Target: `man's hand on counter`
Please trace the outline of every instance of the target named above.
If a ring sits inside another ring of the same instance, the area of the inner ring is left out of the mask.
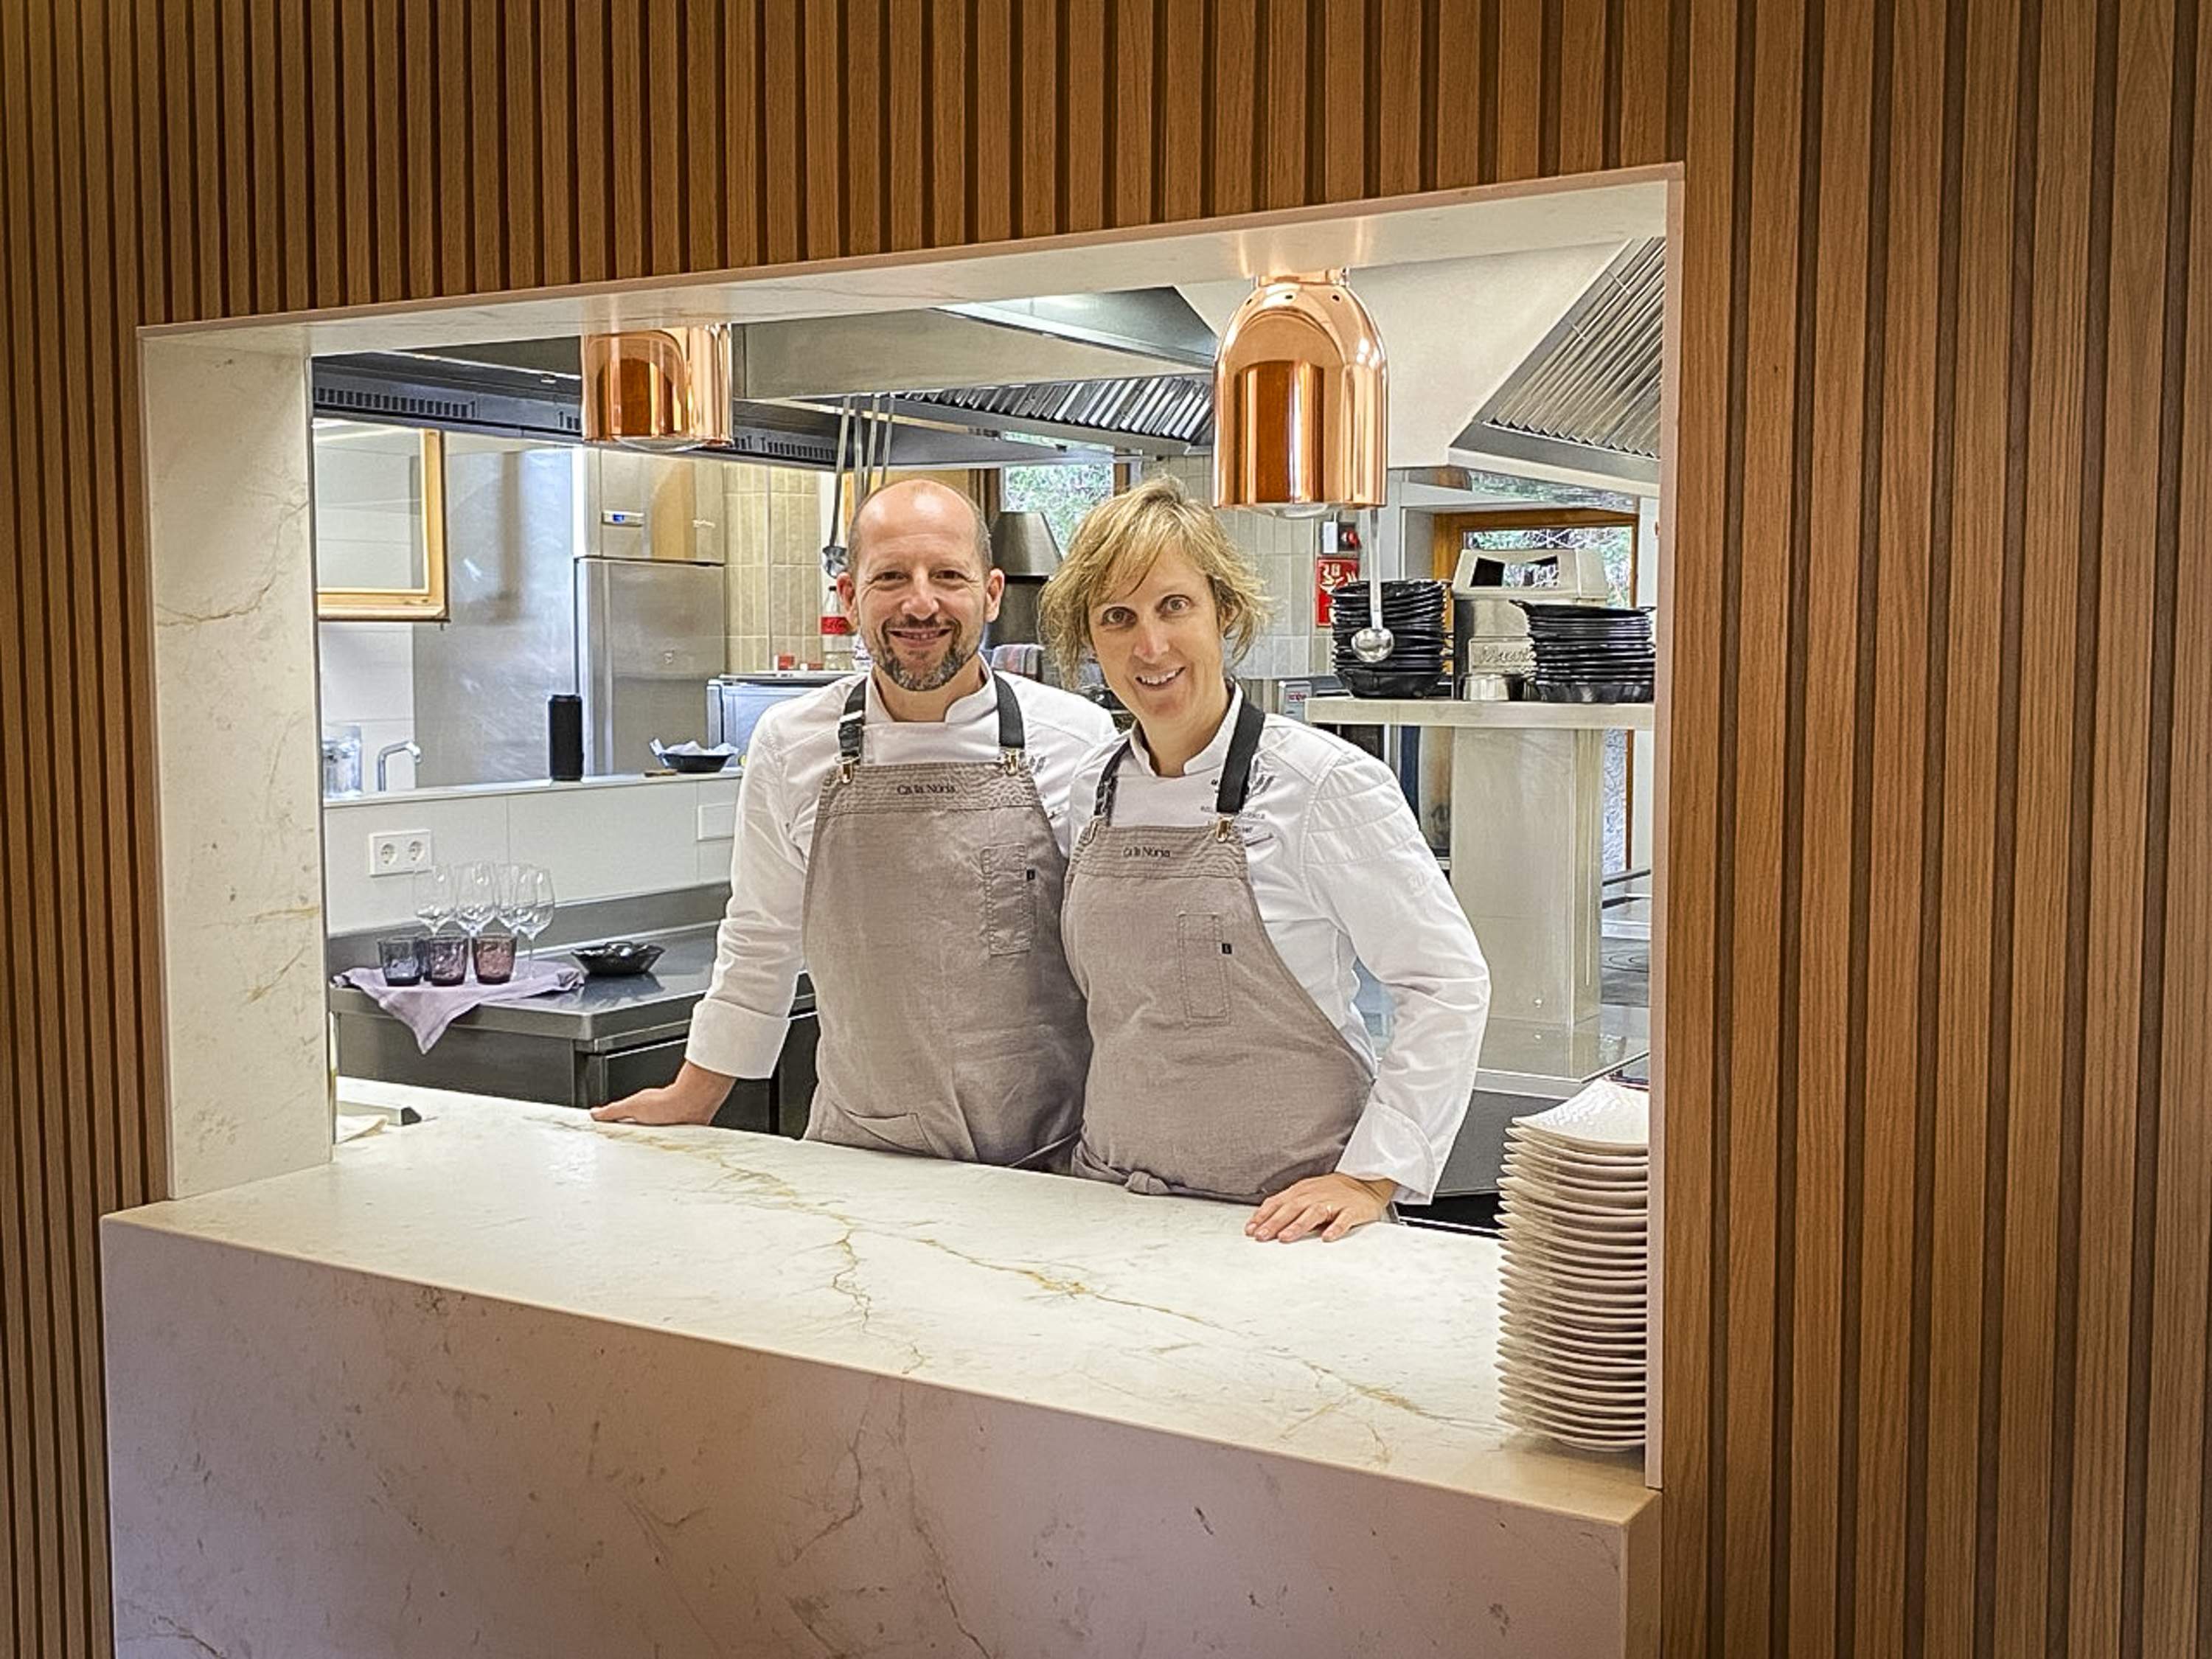
[[[1336,1173],[1304,1179],[1263,1200],[1246,1226],[1247,1235],[1257,1240],[1293,1243],[1317,1231],[1326,1243],[1339,1240],[1354,1229],[1380,1218],[1397,1191],[1396,1182],[1386,1178],[1366,1180]]]
[[[675,1079],[666,1085],[643,1090],[592,1110],[595,1121],[655,1125],[704,1124],[710,1122],[727,1096],[735,1079],[708,1070],[685,1060]]]

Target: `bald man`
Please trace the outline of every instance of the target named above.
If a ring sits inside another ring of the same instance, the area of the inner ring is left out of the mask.
[[[1059,919],[1068,839],[1067,789],[1079,761],[1113,732],[1109,716],[1085,701],[1024,678],[990,674],[978,652],[1003,590],[977,507],[957,491],[912,480],[878,491],[856,514],[839,597],[872,655],[873,670],[771,708],[755,727],[738,794],[732,884],[712,986],[694,1014],[683,1068],[675,1081],[597,1109],[599,1119],[654,1123],[708,1121],[738,1077],[766,1077],[778,1060],[801,963],[811,973],[821,1024],[808,1139],[1006,1165],[1053,1167],[1076,1135],[1090,1047],[1083,1008],[1062,953]]]

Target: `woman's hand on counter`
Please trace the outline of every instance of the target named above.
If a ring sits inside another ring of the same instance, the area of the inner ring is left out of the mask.
[[[653,1126],[710,1123],[726,1097],[734,1079],[686,1060],[671,1084],[641,1091],[592,1110],[592,1117],[599,1121],[628,1122]]]
[[[1263,1200],[1246,1225],[1247,1235],[1257,1240],[1293,1243],[1317,1231],[1326,1243],[1339,1240],[1356,1228],[1381,1218],[1396,1192],[1396,1182],[1387,1178],[1366,1180],[1334,1173],[1302,1180]]]

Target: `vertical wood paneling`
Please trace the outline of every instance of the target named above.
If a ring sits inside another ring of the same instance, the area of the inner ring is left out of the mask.
[[[1212,188],[1209,210],[1222,216],[1250,211],[1261,196],[1261,154],[1269,146],[1258,120],[1258,94],[1260,8],[1256,0],[1217,0],[1212,9],[1212,34],[1207,44],[1205,63],[1211,85],[1206,170]]]
[[[1991,1131],[1988,1044],[2002,670],[2001,664],[2008,429],[2008,368],[2016,3],[1980,6],[1966,21],[1960,60],[1947,46],[1944,215],[1952,229],[1938,323],[1951,343],[1939,370],[1934,533],[1948,541],[1945,627],[1930,629],[1931,653],[1945,652],[1940,707],[1930,698],[1928,757],[1942,779],[1926,805],[1930,842],[1940,846],[1940,906],[1936,907],[1938,1015],[1922,1036],[1935,1054],[1920,1079],[1929,1133],[1922,1170],[1928,1270],[1915,1336],[1925,1357],[1918,1370],[1927,1399],[1920,1460],[1925,1470],[1919,1551],[1906,1564],[1923,1612],[1907,1628],[1908,1648],[1930,1656],[1972,1651],[1976,1598],[1944,1589],[1976,1583],[1981,1456],[1994,1437],[1981,1413],[1988,1146]]]
[[[1321,200],[1349,201],[1369,193],[1370,119],[1380,117],[1368,96],[1368,53],[1379,49],[1369,29],[1365,0],[1321,0],[1317,20],[1318,38],[1310,43],[1318,64],[1323,67],[1322,95],[1308,113],[1322,146]]]
[[[850,0],[846,11],[843,40],[846,89],[844,150],[845,172],[843,208],[848,223],[844,252],[854,254],[873,253],[884,247],[884,113],[886,100],[883,58],[884,40],[882,9],[878,0]],[[1051,223],[1051,150],[1045,147],[1042,166],[1047,184],[1046,204],[1039,223]],[[1054,69],[1048,52],[1043,72],[1048,98]]]
[[[1066,0],[1059,30],[1060,51],[1060,86],[1063,138],[1059,150],[1065,185],[1064,228],[1077,233],[1098,229],[1107,222],[1107,183],[1110,169],[1107,116],[1110,93],[1105,61],[1108,0]]]
[[[505,105],[507,164],[504,182],[505,285],[516,288],[533,287],[544,280],[539,228],[543,195],[538,169],[550,147],[540,142],[538,100],[546,68],[540,54],[537,8],[521,4],[503,9],[501,50],[506,67]],[[396,129],[399,123],[386,122],[381,126]]]
[[[925,3],[929,44],[931,127],[926,173],[932,180],[931,211],[924,232],[930,245],[960,244],[972,240],[969,201],[975,166],[970,156],[967,13],[963,4]],[[775,54],[772,46],[763,52],[763,64],[773,64]],[[771,119],[779,112],[771,107]]]
[[[1595,170],[1604,166],[1607,0],[1561,0],[1559,9],[1559,99],[1556,171],[1565,175]],[[1796,19],[1776,18],[1794,30],[1802,26],[1801,12]]]
[[[842,23],[834,3],[805,6],[801,21],[802,106],[807,116],[808,137],[800,148],[805,185],[802,246],[806,258],[833,257],[846,247],[843,151],[850,136],[847,131],[847,83],[841,61]]]
[[[605,62],[608,72],[605,137],[611,205],[605,269],[617,278],[643,274],[648,270],[647,136],[655,106],[647,85],[648,43],[645,36],[645,0],[607,0]],[[772,173],[780,173],[784,190],[770,198],[769,258],[788,259],[799,258],[799,234],[796,182],[799,102],[790,56],[796,47],[793,0],[770,2],[764,27],[783,55],[783,72],[770,83],[782,94],[780,105],[770,111],[769,131],[782,139],[782,149],[769,156]],[[478,137],[475,150],[496,167],[499,152]],[[478,269],[479,287],[496,286],[496,278]]]
[[[767,193],[761,161],[761,125],[765,115],[759,0],[728,0],[723,17],[723,100],[728,111],[728,157],[723,168],[723,188],[729,191],[723,202],[723,258],[734,265],[747,265],[765,258],[763,228],[768,222]],[[577,155],[580,155],[585,136],[577,132]]]
[[[1111,176],[1110,222],[1117,226],[1149,222],[1155,216],[1157,140],[1154,124],[1155,9],[1151,0],[1110,0],[1106,71],[1115,78],[1110,95],[1108,163]]]
[[[888,70],[890,92],[890,124],[886,136],[886,167],[890,185],[889,246],[908,250],[925,244],[929,220],[929,191],[933,172],[924,165],[930,136],[924,118],[925,79],[927,73],[922,0],[889,0]],[[1093,148],[1088,170],[1078,166],[1071,176],[1097,184],[1103,159],[1103,149]]]
[[[539,272],[542,281],[556,285],[574,280],[577,191],[572,168],[571,147],[574,106],[572,31],[575,13],[570,6],[551,4],[539,9],[541,63],[538,67],[542,91],[539,155],[541,178]],[[715,118],[701,137],[719,191],[723,127],[718,100],[714,106]],[[723,85],[721,70],[710,42],[702,44],[699,77],[718,89]],[[419,111],[423,130],[422,143],[427,158],[432,113],[426,99],[410,100],[410,116]],[[720,263],[720,208],[701,217],[715,229],[714,261]],[[410,10],[410,46],[418,33],[428,41],[427,15],[419,32]],[[422,79],[428,78],[426,56]]]
[[[1184,219],[1200,216],[1208,211],[1206,103],[1206,8],[1202,5],[1168,6],[1160,15],[1156,46],[1160,186],[1157,210],[1163,219]]]
[[[1724,1623],[1731,1651],[1757,1648],[1772,1622],[1776,1255],[1779,1114],[1762,1107],[1778,1097],[1781,936],[1769,921],[1781,901],[1786,720],[1797,295],[1802,19],[1784,11],[1763,15],[1738,41],[1739,110],[1747,109],[1772,142],[1736,149],[1730,387],[1742,423],[1729,434],[1728,515],[1739,553],[1723,578],[1723,694],[1742,712],[1722,756],[1724,865],[1735,902],[1727,924],[1735,957],[1715,1019],[1729,1035],[1726,1099],[1728,1227],[1742,1242],[1728,1263],[1726,1486],[1731,1498],[1724,1556],[1732,1583]],[[1563,110],[1572,108],[1577,59],[1595,45],[1569,27],[1562,70]],[[1562,166],[1577,167],[1571,145],[1562,143]],[[1583,143],[1598,143],[1594,110]]]
[[[1810,293],[1800,313],[1811,327],[1798,346],[1808,374],[1800,386],[1797,459],[1806,498],[1793,531],[1793,753],[1800,757],[1785,797],[1785,886],[1795,888],[1796,948],[1783,963],[1795,992],[1782,1009],[1781,1063],[1795,1102],[1780,1125],[1785,1165],[1778,1180],[1787,1217],[1778,1242],[1787,1260],[1789,1368],[1777,1381],[1788,1402],[1786,1506],[1777,1543],[1777,1650],[1820,1659],[1836,1654],[1833,1616],[1841,1553],[1835,1523],[1842,1504],[1844,1208],[1850,1030],[1832,1012],[1850,1004],[1856,781],[1853,766],[1860,575],[1857,526],[1864,467],[1865,284],[1869,210],[1864,180],[1872,113],[1861,91],[1872,76],[1873,0],[1816,13],[1817,40],[1809,38],[1805,149],[1817,166],[1801,186],[1805,220],[1799,279]]]
[[[1381,0],[1373,70],[1375,83],[1385,91],[1376,113],[1374,193],[1387,196],[1411,193],[1422,188],[1423,136],[1427,112],[1419,90],[1424,86],[1424,9],[1418,0]]]
[[[2190,581],[2191,531],[2212,513],[2212,243],[2202,0],[592,0],[497,8],[424,0],[107,0],[89,9],[33,0],[0,13],[1,345],[82,390],[58,404],[18,375],[0,406],[0,949],[57,969],[0,988],[0,1556],[10,1576],[0,1649],[62,1656],[106,1650],[94,1218],[160,1190],[154,806],[140,773],[94,733],[144,720],[148,635],[132,328],[148,322],[1041,235],[1673,159],[1686,163],[1669,664],[1665,1582],[1668,1654],[2169,1656],[2203,1651],[2212,1599],[2212,1127],[2199,1106],[2212,1082],[2212,613]]]
[[[2075,663],[2074,597],[2078,582],[2087,174],[2093,55],[2081,50],[2094,27],[2088,6],[2042,0],[2038,52],[2031,386],[2019,648],[2021,662],[2016,787],[2021,809],[2014,856],[2010,1079],[2002,1334],[2007,1372],[2002,1419],[1991,1651],[1998,1655],[2042,1649],[2051,1557],[2052,1370],[2057,1343],[2053,1311],[2060,1269],[2057,1231],[2064,1056],[2066,913]]]
[[[643,19],[647,46],[641,56],[645,78],[637,118],[648,227],[645,269],[658,275],[683,268],[687,155],[694,112],[684,99],[686,80],[680,35],[681,12],[676,0],[651,0]],[[840,136],[835,88],[827,100],[817,100],[812,85],[806,87],[810,106],[830,116],[817,124],[818,136],[808,150],[810,166],[826,164],[833,173],[827,198],[834,211],[836,197],[834,178]]]
[[[2071,1475],[2071,1538],[2066,1540],[2069,1652],[2108,1659],[2118,1654],[2137,1121],[2151,659],[2157,571],[2163,292],[2165,285],[2172,16],[2167,7],[2119,7],[2109,173],[2110,243],[2103,423],[2100,439],[2102,519],[2098,527],[2092,833],[2088,855],[2087,1017],[2081,1128],[2079,1253]]]
[[[2208,1396],[2208,1269],[2212,1267],[2212,1116],[2186,1104],[2212,1097],[2212,968],[2184,942],[2212,936],[2212,861],[2182,850],[2212,817],[2212,606],[2179,603],[2180,537],[2212,507],[2212,428],[2201,390],[2212,374],[2212,282],[2204,276],[2212,251],[2212,216],[2203,200],[2212,184],[2212,113],[2199,106],[2203,90],[2212,86],[2212,35],[2198,7],[2183,7],[2176,45],[2177,161],[2185,145],[2188,213],[2168,219],[2173,234],[2188,236],[2180,251],[2185,291],[2176,295],[2184,331],[2178,366],[2169,356],[2165,403],[2169,430],[2172,523],[2161,526],[2157,612],[2170,630],[2171,725],[2166,734],[2171,787],[2166,817],[2165,968],[2160,1008],[2159,1122],[2148,1387],[2142,1422],[2130,1425],[2144,1452],[2140,1608],[2123,1630],[2123,1652],[2138,1657],[2188,1651],[2203,1633],[2197,1620],[2203,1557],[2212,1528],[2203,1506]]]
[[[1717,906],[1671,903],[1668,915],[1666,1054],[1664,1334],[1667,1398],[1674,1403],[1663,1438],[1663,1482],[1669,1501],[1699,1520],[1693,1542],[1663,1552],[1663,1598],[1689,1653],[1718,1649],[1726,1601],[1724,1540],[1727,1489],[1717,1468],[1725,1442],[1728,1396],[1714,1334],[1726,1327],[1727,1198],[1716,1068],[1727,1059],[1717,1042]],[[1737,19],[1710,7],[1696,18],[1706,60],[1718,78],[1714,96],[1700,101],[1684,162],[1708,186],[1686,193],[1681,209],[1680,409],[1719,410],[1730,407],[1731,331],[1738,264],[1735,224]],[[1670,730],[1705,732],[1711,741],[1670,744],[1667,811],[1670,881],[1714,892],[1722,834],[1723,606],[1725,558],[1674,561],[1662,648],[1669,654]],[[1696,525],[1716,537],[1728,520],[1729,450],[1740,421],[1710,427],[1705,443],[1680,445],[1675,458],[1676,535]],[[1516,88],[1519,105],[1536,88],[1534,29],[1508,47],[1509,20],[1527,9],[1506,6],[1496,23],[1493,85]],[[1510,176],[1505,150],[1518,166],[1534,166],[1534,123],[1496,106],[1498,139],[1486,146],[1501,176]],[[1706,965],[1703,975],[1680,971],[1684,959]],[[1528,129],[1528,139],[1505,137],[1507,126]]]
[[[1473,4],[1444,3],[1437,7],[1436,44],[1436,130],[1426,137],[1436,155],[1435,186],[1446,189],[1474,182],[1478,178],[1480,121],[1477,100],[1482,83],[1481,10]]]
[[[1307,9],[1293,3],[1270,4],[1258,32],[1266,65],[1259,100],[1270,137],[1262,148],[1261,207],[1277,209],[1299,204],[1311,198],[1308,190],[1309,131],[1313,118],[1309,101],[1310,62]]]
[[[1060,9],[1055,7],[1018,7],[1015,10],[1015,79],[1011,103],[1018,113],[1013,123],[1013,234],[1020,237],[1047,237],[1060,228],[1060,152],[1066,128],[1060,114]]]
[[[1535,0],[1498,0],[1494,11],[1497,58],[1491,83],[1497,88],[1495,99],[1484,106],[1484,118],[1496,123],[1495,177],[1504,180],[1537,176],[1543,145],[1544,18],[1548,6]],[[1729,8],[1695,8],[1697,24],[1733,36],[1736,19]],[[1733,86],[1733,60],[1708,59],[1703,67],[1716,77],[1715,88]]]

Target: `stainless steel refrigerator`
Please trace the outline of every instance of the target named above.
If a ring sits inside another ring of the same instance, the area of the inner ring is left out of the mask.
[[[719,564],[671,560],[629,560],[587,556],[574,560],[577,689],[584,699],[585,770],[590,775],[645,771],[658,765],[649,745],[655,738],[666,744],[705,740],[706,682],[724,672],[726,663],[725,568]]]

